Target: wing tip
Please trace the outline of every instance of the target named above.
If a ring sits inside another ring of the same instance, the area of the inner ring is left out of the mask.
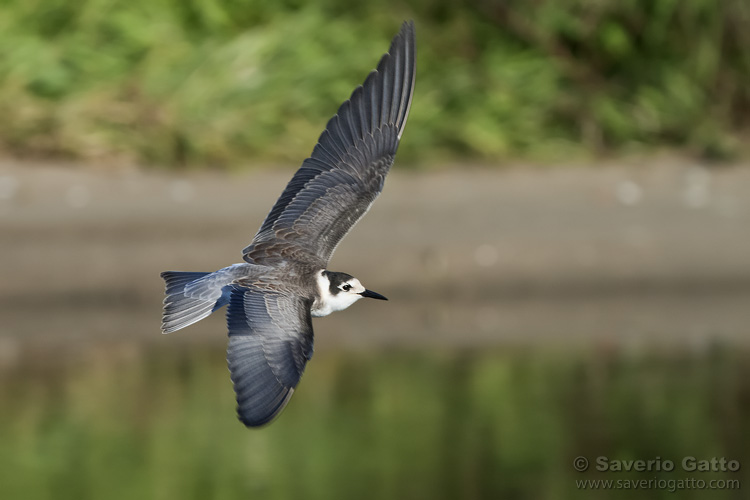
[[[412,19],[402,21],[401,27],[398,34],[394,38],[392,43],[391,48],[393,48],[397,40],[402,39],[406,42],[410,42],[411,45],[415,45],[416,35],[415,21]],[[391,52],[389,49],[389,53]]]
[[[401,25],[399,32],[393,37],[389,50],[380,60],[375,73],[379,75],[380,80],[393,79],[391,86],[392,95],[382,95],[384,106],[388,101],[392,107],[392,111],[387,122],[395,126],[397,131],[397,140],[400,141],[410,111],[416,78],[416,32],[414,20],[405,20]],[[384,89],[386,84],[382,83]]]
[[[260,417],[253,417],[249,415],[243,415],[242,407],[238,404],[236,409],[237,413],[237,417],[240,422],[248,428],[261,428],[268,425],[277,419],[289,402],[294,392],[295,388],[288,388],[287,392],[281,401],[275,409],[267,414]]]
[[[400,142],[410,112],[416,79],[416,68],[417,64],[416,57],[416,30],[414,20],[405,20],[402,24],[400,31],[393,43],[398,39],[402,39],[404,44],[403,51],[407,58],[408,72],[408,89],[402,91],[402,105],[398,116],[396,125],[398,131],[397,138]]]

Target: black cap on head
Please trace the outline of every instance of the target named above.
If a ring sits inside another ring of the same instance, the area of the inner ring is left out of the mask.
[[[323,271],[323,275],[327,277],[330,283],[329,288],[331,295],[336,295],[341,291],[339,287],[342,284],[354,278],[354,277],[346,273],[339,272]]]

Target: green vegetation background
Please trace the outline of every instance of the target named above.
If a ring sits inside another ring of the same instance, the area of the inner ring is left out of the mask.
[[[247,165],[253,162],[298,162],[308,154],[328,118],[375,64],[404,19],[416,19],[419,65],[416,96],[400,159],[423,162],[468,158],[492,162],[510,158],[548,159],[671,148],[717,159],[746,154],[750,123],[750,3],[745,0],[426,0],[369,2],[288,0],[277,2],[253,0],[3,0],[0,9],[0,154],[104,161],[123,160],[156,165]]]

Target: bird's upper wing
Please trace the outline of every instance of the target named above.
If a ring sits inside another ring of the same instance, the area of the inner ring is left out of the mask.
[[[337,245],[357,221],[364,215],[381,191],[386,176],[392,164],[407,118],[412,98],[416,71],[414,26],[412,22],[405,22],[391,44],[389,52],[382,57],[377,67],[341,106],[336,114],[328,123],[310,157],[304,161],[270,212],[250,245],[243,250],[245,261],[261,263],[276,258],[284,252],[306,252],[327,263]]]
[[[238,404],[238,417],[248,427],[260,426],[269,422],[282,411],[290,398],[313,352],[313,334],[309,301],[284,290],[233,284],[227,316],[229,335],[227,360]]]

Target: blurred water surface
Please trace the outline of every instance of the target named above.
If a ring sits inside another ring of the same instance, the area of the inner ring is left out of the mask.
[[[2,369],[0,388],[0,482],[6,499],[193,498],[345,499],[524,498],[534,499],[581,498],[586,493],[576,489],[575,479],[663,478],[747,479],[747,468],[731,473],[685,473],[678,465],[683,456],[724,457],[750,463],[748,424],[750,416],[750,353],[715,346],[703,352],[629,353],[619,349],[567,351],[523,348],[420,352],[397,350],[316,354],[290,404],[278,420],[262,430],[247,431],[235,418],[233,396],[221,345],[179,344],[178,348],[143,348],[129,342],[86,347],[64,358],[49,352],[28,357]],[[623,460],[660,458],[678,463],[675,471],[630,473],[575,472],[572,463],[575,456],[602,457]],[[678,492],[679,498],[740,498],[738,491],[705,491],[693,489]],[[591,498],[634,498],[619,491],[599,491]],[[640,491],[637,498],[667,498],[668,491]]]
[[[316,352],[291,403],[278,420],[261,430],[246,430],[238,421],[225,359],[226,326],[221,313],[168,337],[159,334],[163,285],[157,274],[165,269],[212,270],[236,261],[294,168],[236,176],[203,173],[176,177],[136,171],[100,171],[0,164],[0,499],[283,499],[676,498],[666,489],[580,491],[576,479],[740,480],[747,487],[750,451],[750,259],[750,170],[671,165],[626,168],[494,171],[458,168],[434,173],[392,173],[382,199],[339,248],[330,269],[350,272],[391,301],[362,301],[347,311],[314,321]],[[574,458],[623,460],[672,460],[676,470],[632,472],[574,471]],[[738,459],[739,472],[685,472],[679,465],[683,457]],[[677,491],[679,498],[744,498],[742,489],[704,490],[693,488]]]

